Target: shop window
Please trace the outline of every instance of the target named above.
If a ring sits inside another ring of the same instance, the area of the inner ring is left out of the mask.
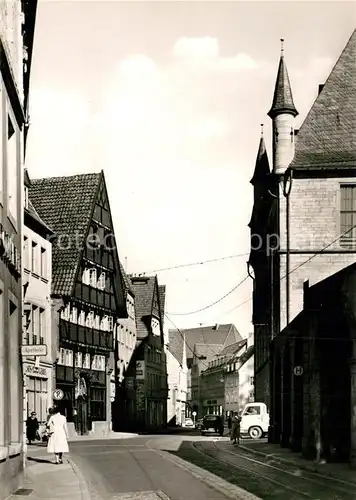
[[[27,411],[28,415],[34,410],[37,414],[37,419],[41,422],[46,422],[47,416],[47,401],[48,393],[47,395],[48,388],[46,379],[39,379],[32,377],[28,377],[27,382]]]
[[[106,389],[92,388],[90,392],[91,392],[90,397],[91,395],[90,402],[90,409],[91,417],[93,421],[105,421],[106,417],[106,413],[105,409],[106,403]]]

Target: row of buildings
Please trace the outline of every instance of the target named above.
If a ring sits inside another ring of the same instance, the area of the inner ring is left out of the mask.
[[[254,400],[254,350],[252,333],[247,339],[243,339],[233,324],[216,325],[212,326],[203,326],[195,328],[178,330],[169,330],[169,341],[168,348],[169,356],[173,356],[177,360],[181,360],[181,373],[187,389],[178,391],[177,398],[177,411],[174,411],[171,396],[168,405],[168,421],[172,423],[183,424],[182,416],[200,418],[207,414],[227,415],[231,410],[236,411],[243,408],[246,403]]]
[[[167,376],[163,329],[165,287],[158,285],[157,277],[138,277],[126,275],[119,258],[107,191],[103,172],[71,176],[31,180],[26,170],[25,224],[23,253],[24,271],[24,344],[32,347],[33,352],[46,345],[46,355],[27,357],[24,369],[27,385],[27,406],[29,411],[36,411],[41,422],[45,421],[48,407],[55,401],[67,419],[71,433],[106,435],[111,429],[124,431],[127,421],[133,430],[144,430],[160,427],[166,424]]]
[[[103,172],[65,177],[31,179],[25,167],[25,148],[29,122],[28,110],[30,72],[36,15],[36,0],[16,0],[0,4],[0,244],[0,499],[7,498],[22,482],[24,447],[26,440],[24,423],[29,412],[35,411],[40,422],[45,422],[49,407],[57,403],[62,413],[67,416],[70,433],[106,435],[111,429],[124,430],[128,421],[134,430],[151,430],[167,424],[167,365],[163,326],[166,287],[159,285],[156,276],[127,276],[119,258],[107,191]]]
[[[251,232],[250,275],[253,279],[253,316],[255,347],[255,397],[270,407],[270,441],[303,453],[307,457],[356,461],[356,310],[355,306],[356,250],[356,142],[355,137],[356,109],[356,30],[350,38],[326,81],[321,83],[316,91],[316,98],[299,130],[294,126],[298,112],[294,103],[283,50],[281,54],[272,105],[268,115],[273,121],[272,151],[273,159],[270,167],[263,135],[261,139],[253,176],[254,202],[250,224]],[[261,244],[256,245],[256,234]]]

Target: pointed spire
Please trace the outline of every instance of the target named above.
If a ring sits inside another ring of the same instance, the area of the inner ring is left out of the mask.
[[[261,135],[256,161],[254,173],[252,178],[250,182],[253,186],[258,180],[260,180],[264,178],[270,174],[270,170],[267,152],[264,139],[263,133],[263,129],[264,125],[261,123]]]
[[[299,114],[295,107],[292,94],[291,86],[286,65],[284,58],[284,39],[281,39],[281,53],[275,88],[272,106],[268,114],[272,119],[276,116],[281,113],[290,113],[295,117]]]

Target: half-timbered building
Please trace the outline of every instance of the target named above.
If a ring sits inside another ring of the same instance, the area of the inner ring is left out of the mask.
[[[30,195],[40,216],[57,233],[53,245],[52,328],[58,329],[58,336],[56,376],[57,401],[62,413],[66,415],[71,428],[80,434],[95,433],[105,435],[111,428],[111,401],[113,397],[110,381],[114,366],[114,329],[119,318],[127,317],[123,279],[120,267],[104,174],[99,173],[33,180]]]
[[[118,388],[117,407],[115,426],[115,430],[138,431],[144,431],[162,428],[167,424],[167,400],[168,394],[166,353],[164,347],[163,319],[164,311],[165,287],[158,285],[157,276],[130,276],[131,288],[135,298],[135,313],[137,341],[136,346],[127,369],[125,378]]]

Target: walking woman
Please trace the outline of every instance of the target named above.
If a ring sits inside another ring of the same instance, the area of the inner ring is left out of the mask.
[[[231,439],[234,445],[235,443],[239,444],[240,440],[240,428],[241,418],[237,411],[233,413],[232,420]]]
[[[55,453],[55,464],[63,464],[63,453],[67,453],[69,451],[68,444],[68,436],[67,421],[65,416],[61,415],[58,408],[54,406],[53,411],[53,415],[49,419],[48,424],[48,430],[49,438],[47,448],[48,453]]]

